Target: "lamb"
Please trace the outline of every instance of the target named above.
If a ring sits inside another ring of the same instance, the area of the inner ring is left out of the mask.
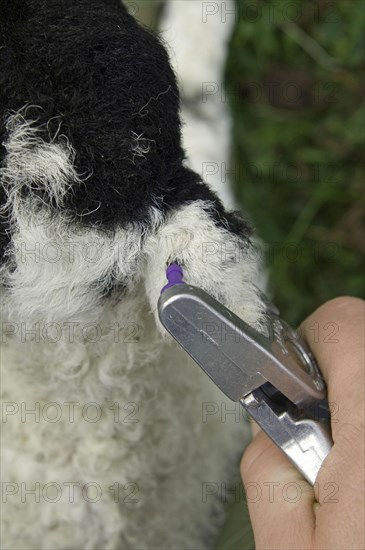
[[[265,310],[257,284],[260,274],[248,223],[237,213],[228,211],[217,196],[187,164],[181,141],[178,87],[165,50],[158,38],[140,26],[118,0],[0,0],[0,153],[2,345],[1,349],[2,411],[2,545],[8,549],[155,549],[209,548],[222,519],[223,500],[203,492],[208,485],[228,483],[248,430],[235,416],[222,414],[233,407],[208,379],[166,335],[157,317],[157,299],[165,281],[165,266],[174,261],[184,266],[185,281],[203,288],[259,330]]]

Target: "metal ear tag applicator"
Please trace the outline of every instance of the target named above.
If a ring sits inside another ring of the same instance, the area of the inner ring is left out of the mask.
[[[162,289],[158,304],[159,317],[163,326],[225,394],[233,401],[239,402],[249,414],[294,464],[310,484],[314,484],[319,470],[333,444],[330,427],[330,418],[326,396],[326,388],[315,360],[305,343],[279,316],[278,310],[267,301],[266,322],[266,334],[261,334],[200,288],[184,283],[182,268],[175,263],[167,268],[168,284]]]

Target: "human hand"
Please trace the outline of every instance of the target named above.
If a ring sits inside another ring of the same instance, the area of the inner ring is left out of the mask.
[[[328,387],[328,398],[332,414],[331,423],[334,446],[321,467],[314,487],[310,486],[282,452],[260,429],[254,428],[255,437],[244,454],[241,465],[241,474],[246,490],[249,509],[257,550],[270,549],[326,549],[365,549],[364,524],[364,335],[365,330],[364,313],[364,302],[359,299],[346,297],[333,300],[320,307],[301,325],[301,331],[316,358]],[[324,338],[323,331],[329,324],[336,328],[337,334],[331,338]],[[250,498],[250,491],[253,487],[255,493],[254,498]]]

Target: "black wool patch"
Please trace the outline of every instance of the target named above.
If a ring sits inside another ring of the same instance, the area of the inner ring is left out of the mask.
[[[184,154],[181,146],[178,87],[165,50],[158,38],[138,24],[118,0],[0,0],[0,142],[5,144],[7,137],[4,124],[10,112],[15,112],[28,105],[26,119],[35,121],[40,130],[38,135],[46,142],[60,143],[67,138],[76,153],[74,166],[84,183],[72,185],[65,198],[63,207],[80,223],[87,226],[109,229],[124,227],[131,222],[148,222],[148,211],[154,205],[162,214],[196,200],[212,201],[212,215],[218,224],[244,236],[250,234],[247,225],[237,216],[226,212],[217,198],[199,176],[183,166]],[[44,194],[42,200],[57,208]],[[41,194],[40,189],[31,192]]]

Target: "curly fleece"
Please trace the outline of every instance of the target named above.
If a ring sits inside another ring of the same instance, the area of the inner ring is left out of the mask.
[[[225,415],[232,407],[208,379],[164,333],[156,313],[158,295],[165,282],[165,266],[174,259],[183,265],[187,282],[203,287],[252,325],[261,328],[263,305],[256,285],[260,273],[245,221],[227,210],[200,177],[186,167],[180,140],[179,95],[167,55],[159,40],[136,23],[116,0],[0,0],[0,150],[2,348],[1,352],[3,419],[1,458],[3,484],[2,545],[9,549],[208,549],[223,517],[222,509],[232,470],[248,433],[237,413]]]

